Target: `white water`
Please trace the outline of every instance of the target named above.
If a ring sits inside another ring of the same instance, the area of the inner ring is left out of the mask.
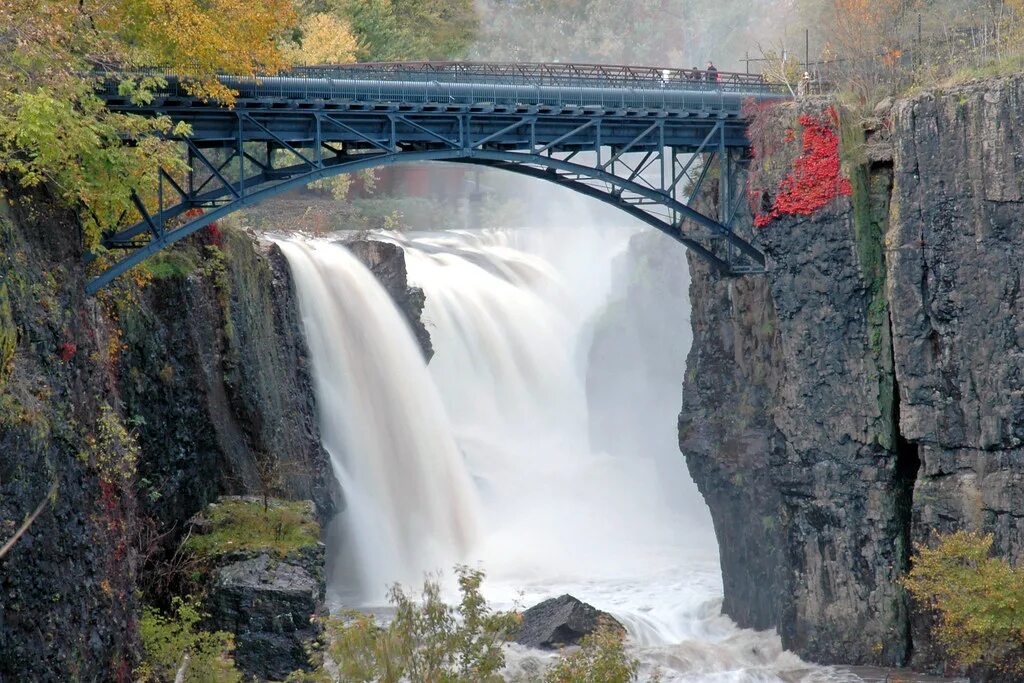
[[[488,574],[484,593],[498,605],[531,604],[566,592],[616,615],[626,626],[646,672],[661,666],[667,681],[836,681],[848,677],[808,665],[782,650],[776,635],[740,630],[719,613],[721,586],[715,548],[707,543],[709,518],[665,494],[662,464],[649,453],[613,458],[588,441],[585,372],[592,320],[610,296],[612,259],[624,249],[629,232],[611,229],[559,230],[551,229],[388,237],[405,247],[411,280],[427,292],[425,315],[436,352],[427,371],[406,324],[371,274],[342,248],[322,242],[285,241],[282,245],[294,272],[314,366],[322,433],[349,504],[337,531],[338,594],[369,607],[379,606],[384,586],[394,581],[417,585],[426,571],[449,569],[456,562],[479,562]],[[509,676],[527,678],[545,656],[516,647],[510,653]],[[631,410],[630,396],[621,397],[623,410]],[[690,487],[678,495],[694,496]]]

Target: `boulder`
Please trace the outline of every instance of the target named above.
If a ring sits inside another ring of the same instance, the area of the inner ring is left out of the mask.
[[[606,626],[625,636],[625,629],[616,619],[609,614],[566,594],[556,598],[549,599],[525,611],[516,642],[527,647],[543,649],[553,649],[577,644],[585,637],[595,632],[602,626]]]
[[[205,628],[233,633],[235,637],[235,664],[249,680],[283,680],[293,671],[310,668],[306,647],[315,642],[320,634],[319,622],[312,617],[325,614],[324,545],[319,542],[320,527],[316,522],[316,506],[310,501],[263,500],[255,497],[224,497],[191,520],[186,548],[197,557],[202,558],[209,570],[204,582],[207,586],[204,608],[210,616]]]
[[[254,676],[262,680],[283,680],[290,673],[308,666],[305,644],[317,638],[318,629],[311,619],[321,608],[321,585],[303,566],[275,559],[265,553],[256,557],[236,562],[218,569],[207,603],[210,610],[211,626],[236,634],[236,663],[247,676]]]

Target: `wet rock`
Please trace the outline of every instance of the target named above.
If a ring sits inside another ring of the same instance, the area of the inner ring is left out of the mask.
[[[525,611],[516,642],[524,646],[543,649],[553,649],[576,644],[605,624],[625,636],[625,628],[609,614],[566,594],[556,598],[549,599]]]
[[[264,680],[282,680],[295,670],[308,668],[307,646],[320,635],[320,626],[314,616],[325,614],[324,545],[318,541],[315,506],[309,501],[285,501],[252,497],[224,497],[190,521],[191,537],[184,543],[187,550],[200,557],[212,568],[205,582],[207,586],[204,608],[210,616],[207,628],[234,633],[236,645],[235,663],[246,676]]]
[[[726,612],[742,626],[778,629],[785,646],[814,661],[947,669],[946,654],[930,635],[931,615],[908,600],[899,582],[908,565],[913,544],[928,542],[935,530],[978,529],[995,534],[994,552],[1018,564],[1024,557],[1024,313],[1020,264],[1024,255],[1020,218],[1024,202],[1023,125],[1017,113],[1024,98],[1024,77],[1010,77],[883,105],[871,131],[865,177],[854,176],[855,198],[840,198],[813,216],[785,217],[750,235],[769,257],[767,275],[723,280],[691,257],[694,344],[687,365],[679,437],[691,471],[710,507],[720,545]]]
[[[212,626],[218,630],[228,630],[236,635],[236,663],[246,675],[272,680],[283,680],[290,672],[307,667],[306,643],[317,637],[318,631],[310,619],[322,609],[323,587],[305,568],[261,554],[254,558],[233,563],[217,570],[213,588],[208,601]]]
[[[430,335],[421,319],[426,300],[423,290],[409,285],[404,249],[391,243],[359,239],[344,243],[354,256],[366,265],[377,278],[406,318],[410,325],[427,361],[431,359],[434,352]]]

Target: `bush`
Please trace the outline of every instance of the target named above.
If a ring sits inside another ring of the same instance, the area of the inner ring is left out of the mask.
[[[167,616],[150,607],[145,607],[139,629],[144,649],[144,660],[136,673],[140,681],[150,683],[174,681],[179,670],[185,668],[184,680],[188,683],[233,683],[242,681],[242,677],[229,657],[234,645],[231,634],[224,632],[209,632],[198,629],[197,625],[204,617],[194,600],[175,597],[172,604],[173,616]]]
[[[379,626],[370,614],[351,612],[325,621],[326,663],[312,672],[296,672],[288,679],[293,683],[496,683],[504,680],[501,673],[505,665],[504,645],[519,628],[520,616],[513,612],[494,612],[487,605],[480,591],[484,573],[461,565],[455,568],[462,598],[457,606],[448,605],[441,599],[439,583],[429,580],[424,582],[419,601],[415,601],[397,584],[389,590],[389,601],[395,608],[395,616],[387,626]],[[582,647],[568,650],[546,674],[544,683],[575,683],[580,682],[621,683],[636,680],[639,662],[627,656],[621,634],[608,627],[603,628],[583,640]],[[651,681],[661,680],[657,672]]]
[[[513,612],[492,612],[479,592],[484,572],[466,567],[456,567],[462,599],[457,607],[446,604],[441,598],[439,583],[426,580],[418,603],[397,584],[389,590],[389,601],[397,611],[387,627],[378,627],[370,615],[351,612],[338,619],[328,619],[325,625],[328,657],[333,664],[310,673],[296,673],[290,681],[328,681],[398,683],[483,683],[501,681],[500,671],[506,663],[502,646],[518,625],[518,616]]]
[[[938,612],[939,621],[934,634],[958,664],[965,666],[982,666],[1024,674],[1024,571],[1016,570],[1004,559],[989,557],[994,537],[975,533],[958,532],[941,538],[935,548],[919,547],[911,570],[904,583],[918,603],[932,607]]]
[[[629,657],[625,651],[624,641],[621,633],[607,626],[603,626],[583,639],[581,647],[565,654],[546,672],[545,683],[577,683],[581,681],[599,681],[603,683],[625,683],[636,680],[639,663],[636,659]]]

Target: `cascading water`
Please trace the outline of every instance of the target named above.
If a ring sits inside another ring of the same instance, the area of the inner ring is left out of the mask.
[[[369,600],[380,598],[389,582],[419,583],[424,575],[464,555],[475,539],[478,502],[436,390],[407,324],[375,277],[343,247],[327,242],[281,241],[280,245],[287,258],[295,279],[310,353],[313,363],[322,439],[346,499],[346,509],[329,532],[338,551],[332,561],[333,587]]]
[[[426,571],[445,570],[458,562],[479,561],[489,575],[484,589],[493,602],[507,607],[519,597],[525,605],[566,592],[615,614],[626,626],[646,670],[660,665],[667,681],[836,681],[847,677],[808,665],[781,649],[777,636],[740,630],[718,613],[721,585],[714,547],[706,544],[710,519],[666,495],[663,463],[645,453],[610,456],[589,441],[585,372],[593,320],[610,295],[612,261],[626,247],[629,231],[589,228],[585,230],[546,229],[377,236],[404,246],[411,279],[427,293],[426,320],[436,351],[428,372],[407,324],[373,276],[342,247],[321,241],[283,241],[281,245],[294,272],[314,366],[323,438],[348,501],[331,552],[340,556],[334,587],[341,596],[377,607],[383,587],[394,580],[416,585]],[[513,649],[509,676],[528,668],[539,654]],[[622,411],[637,410],[630,396],[621,396]],[[685,469],[682,457],[674,454],[667,465]],[[696,497],[692,484],[676,495]]]

